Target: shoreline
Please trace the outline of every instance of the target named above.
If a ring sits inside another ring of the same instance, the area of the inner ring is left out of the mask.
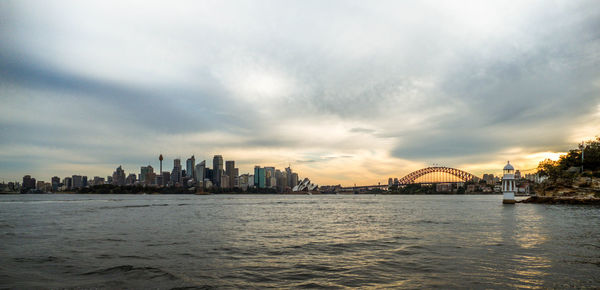
[[[592,197],[588,197],[576,196],[570,197],[548,196],[532,196],[523,200],[517,201],[517,203],[523,203],[546,204],[562,204],[583,205],[600,205],[600,198]]]

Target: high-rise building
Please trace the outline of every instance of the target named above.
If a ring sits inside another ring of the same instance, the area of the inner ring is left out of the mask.
[[[275,168],[273,167],[265,167],[265,185],[267,188],[271,188],[276,187],[275,170]]]
[[[195,178],[195,158],[193,154],[190,159],[189,157],[186,161],[186,176],[190,178]]]
[[[127,176],[126,180],[126,184],[129,185],[133,185],[136,181],[136,174],[132,173],[131,173]]]
[[[125,180],[126,178],[124,170],[123,171],[122,166],[120,166],[116,168],[116,169],[113,173],[112,180],[112,184],[119,186],[121,186],[125,184]]]
[[[230,183],[229,185],[230,180],[229,176],[227,174],[223,174],[221,177],[221,183],[220,181],[221,186],[219,187],[224,188],[230,188]]]
[[[155,176],[156,176],[151,165],[147,165],[149,166],[142,166],[140,172],[140,183],[148,185],[149,184],[154,184],[155,182]]]
[[[104,184],[104,178],[98,177],[100,176],[95,176],[93,180],[93,185],[100,185]]]
[[[72,188],[81,188],[83,187],[82,176],[80,175],[72,175]]]
[[[225,164],[225,173],[229,178],[229,187],[234,187],[234,182],[237,175],[235,172],[236,168],[235,167],[235,161],[226,161]]]
[[[203,182],[205,177],[206,177],[205,171],[206,167],[206,163],[205,160],[203,160],[195,166],[195,171],[194,169],[195,174],[194,179],[196,182]]]
[[[88,177],[86,176],[82,176],[82,185],[83,187],[87,187],[88,185]]]
[[[297,185],[298,185],[298,182],[299,178],[297,173],[293,173],[292,172],[291,181],[290,187],[293,188]]]
[[[36,184],[35,178],[33,178],[29,175],[25,175],[23,178],[22,187],[26,190],[30,189],[34,189]]]
[[[221,176],[222,176],[224,172],[223,167],[223,157],[220,155],[214,155],[213,160],[213,183],[218,187],[220,187],[221,180]]]
[[[266,186],[266,173],[265,168],[261,168],[260,166],[255,166],[254,175],[255,186],[259,188],[265,188]]]
[[[60,186],[60,178],[57,176],[55,176],[51,178],[51,182],[52,188],[53,191],[57,191]]]
[[[233,180],[233,184],[231,184],[231,187],[238,188],[240,187],[239,182],[239,170],[238,168],[234,168],[234,173],[233,171],[234,176]]]
[[[72,179],[71,177],[65,177],[63,180],[64,185],[65,189],[69,190],[72,189],[73,186]]]
[[[170,176],[173,183],[173,184],[180,183],[182,179],[182,172],[181,161],[178,157],[178,159],[174,159],[174,166]]]
[[[162,183],[164,186],[168,185],[169,181],[171,180],[170,177],[170,172],[166,171],[163,171],[162,174]]]

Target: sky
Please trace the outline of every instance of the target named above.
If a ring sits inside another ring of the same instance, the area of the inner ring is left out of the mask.
[[[158,154],[165,155],[163,170],[171,170],[174,158],[205,160],[210,167],[215,153],[235,162],[241,173],[252,172],[254,165],[288,167],[319,184],[375,184],[435,164],[463,169],[474,174],[499,173],[508,159],[517,168],[529,172],[544,158],[553,158],[600,134],[600,6],[597,1],[153,1],[54,1],[0,0],[0,177],[3,181],[20,180],[25,173],[42,180],[76,174],[107,177],[121,164],[127,173],[139,173],[140,167],[149,164],[158,169]]]

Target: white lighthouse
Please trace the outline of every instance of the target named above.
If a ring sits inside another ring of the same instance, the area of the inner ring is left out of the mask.
[[[516,187],[514,175],[514,168],[509,161],[503,170],[502,184],[503,198],[503,204],[515,204],[515,195]]]

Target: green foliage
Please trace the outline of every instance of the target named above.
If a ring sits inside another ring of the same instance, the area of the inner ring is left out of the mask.
[[[572,149],[566,154],[560,156],[559,160],[555,161],[547,159],[539,163],[536,171],[542,176],[547,176],[552,181],[557,181],[558,179],[571,180],[577,175],[566,170],[572,167],[582,167],[582,150],[578,149]],[[583,166],[585,171],[593,172],[592,175],[596,175],[596,171],[600,171],[600,137],[597,137],[596,140],[586,142],[586,146],[583,150],[584,156]],[[591,173],[584,173],[584,176]]]

